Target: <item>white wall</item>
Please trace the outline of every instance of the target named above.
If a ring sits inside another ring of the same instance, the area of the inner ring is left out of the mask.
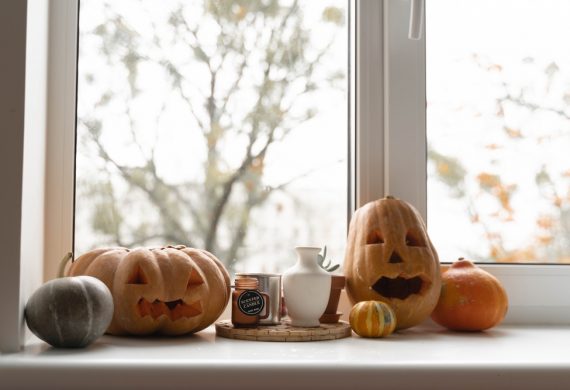
[[[27,2],[18,0],[0,1],[0,87],[0,133],[2,137],[0,144],[0,249],[0,271],[0,314],[0,351],[13,351],[19,349],[21,318],[19,281],[20,273],[20,242],[22,177],[24,130],[24,108],[26,20]]]
[[[23,304],[31,292],[41,284],[43,268],[45,139],[46,102],[47,30],[48,0],[2,0],[0,6],[0,134],[0,233],[0,310],[0,352],[17,351],[24,339],[23,324]],[[27,33],[26,26],[32,27]]]

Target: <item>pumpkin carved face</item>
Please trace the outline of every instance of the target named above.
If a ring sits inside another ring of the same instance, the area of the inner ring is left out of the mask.
[[[347,279],[347,292],[353,304],[360,301],[379,300],[389,304],[394,310],[397,321],[397,329],[403,329],[416,325],[428,317],[437,303],[441,286],[441,280],[437,253],[428,236],[423,222],[418,212],[409,203],[390,197],[366,204],[356,211],[350,224],[345,261],[345,272]]]
[[[221,263],[211,254],[206,251],[180,246],[150,249],[140,248],[132,251],[124,248],[91,251],[78,258],[72,265],[69,271],[71,275],[85,274],[97,277],[107,284],[112,293],[115,307],[113,320],[107,331],[111,334],[132,334],[141,335],[155,333],[174,335],[196,332],[210,325],[223,311],[229,299],[229,275]]]

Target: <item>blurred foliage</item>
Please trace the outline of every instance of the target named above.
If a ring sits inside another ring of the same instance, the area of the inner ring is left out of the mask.
[[[428,153],[428,160],[435,166],[435,177],[441,181],[449,187],[450,193],[452,197],[460,198],[465,196],[464,182],[466,173],[465,169],[457,158],[446,156],[438,152],[432,148],[429,148]]]
[[[112,185],[108,182],[103,182],[98,185],[94,182],[91,186],[92,196],[97,196],[98,198],[92,210],[92,221],[93,229],[105,235],[115,236],[119,234],[119,228],[123,221],[123,217],[118,209],[118,205],[115,198]]]
[[[491,162],[492,171],[462,166],[460,156],[448,155],[436,150],[431,144],[428,153],[428,161],[435,178],[447,186],[450,196],[459,200],[463,203],[472,223],[482,227],[484,243],[480,252],[470,254],[478,260],[497,262],[535,262],[570,263],[570,169],[562,164],[538,165],[535,172],[527,172],[532,177],[542,198],[540,204],[525,205],[541,211],[536,219],[536,227],[532,237],[528,237],[527,244],[517,248],[508,248],[505,244],[505,235],[512,229],[516,229],[515,221],[522,210],[513,207],[513,201],[519,190],[519,185],[507,181],[504,168],[517,162],[507,160],[517,148],[517,142],[532,141],[537,149],[546,142],[558,142],[569,135],[556,128],[548,130],[541,128],[530,131],[512,127],[513,116],[524,117],[529,124],[534,115],[546,113],[558,119],[564,128],[570,126],[570,91],[560,93],[560,88],[553,88],[554,82],[562,83],[558,78],[564,70],[554,61],[543,68],[530,56],[520,61],[527,69],[528,74],[523,85],[514,85],[511,79],[503,75],[504,66],[485,60],[480,55],[472,55],[473,59],[481,72],[499,74],[498,82],[502,95],[488,97],[497,107],[495,115],[501,125],[495,132],[497,141],[484,144],[485,150],[494,156]],[[489,206],[488,199],[493,199],[494,212],[482,212]],[[550,106],[545,102],[561,102]],[[482,114],[476,111],[474,119]]]
[[[252,223],[252,212],[264,204],[274,191],[284,191],[293,180],[269,187],[264,180],[265,162],[273,144],[284,140],[292,130],[318,114],[318,103],[310,95],[322,87],[332,88],[347,78],[343,66],[333,69],[322,64],[346,17],[341,9],[323,5],[322,21],[336,28],[323,45],[316,45],[299,1],[261,0],[206,0],[202,2],[163,2],[168,13],[165,25],[158,25],[149,5],[156,3],[143,0],[129,2],[131,9],[141,14],[135,24],[129,22],[130,10],[110,1],[102,3],[86,0],[83,4],[96,5],[103,14],[102,22],[90,30],[81,31],[81,40],[97,43],[98,53],[106,63],[105,73],[122,76],[119,82],[110,81],[97,72],[82,70],[81,57],[79,62],[80,90],[87,96],[98,93],[93,105],[78,120],[83,136],[81,143],[99,159],[90,163],[92,169],[100,173],[82,190],[92,210],[89,218],[92,229],[104,237],[95,245],[114,245],[129,246],[163,244],[181,244],[203,248],[216,254],[229,268],[245,254],[243,245]],[[200,134],[201,143],[187,145],[188,153],[195,154],[200,150],[206,150],[201,178],[179,182],[168,182],[160,168],[157,155],[161,153],[159,127],[167,105],[174,100],[191,119],[186,126],[189,134]],[[149,137],[142,129],[133,107],[137,101],[149,98],[143,72],[159,68],[171,93],[154,119],[154,135]],[[119,133],[132,135],[125,147],[138,158],[126,161],[113,145],[112,136]],[[208,90],[195,88],[196,78],[208,81]],[[228,145],[239,150],[237,165],[235,151],[228,157]]]
[[[338,8],[339,7],[326,7],[323,11],[322,16],[323,20],[337,25],[342,27],[345,23],[345,16],[343,10]]]

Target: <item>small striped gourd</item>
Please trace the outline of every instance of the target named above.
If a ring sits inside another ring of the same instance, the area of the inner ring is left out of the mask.
[[[362,337],[379,338],[390,335],[395,330],[396,324],[396,318],[392,309],[386,304],[380,301],[363,301],[356,304],[351,310],[349,320],[353,331]]]

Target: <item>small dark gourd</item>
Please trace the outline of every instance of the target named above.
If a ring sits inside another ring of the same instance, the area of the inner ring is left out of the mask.
[[[34,292],[28,301],[25,308],[25,317],[29,328],[39,338],[55,347],[85,347],[104,334],[112,319],[114,307],[112,295],[104,283],[93,277],[85,276],[54,279],[44,284]]]

